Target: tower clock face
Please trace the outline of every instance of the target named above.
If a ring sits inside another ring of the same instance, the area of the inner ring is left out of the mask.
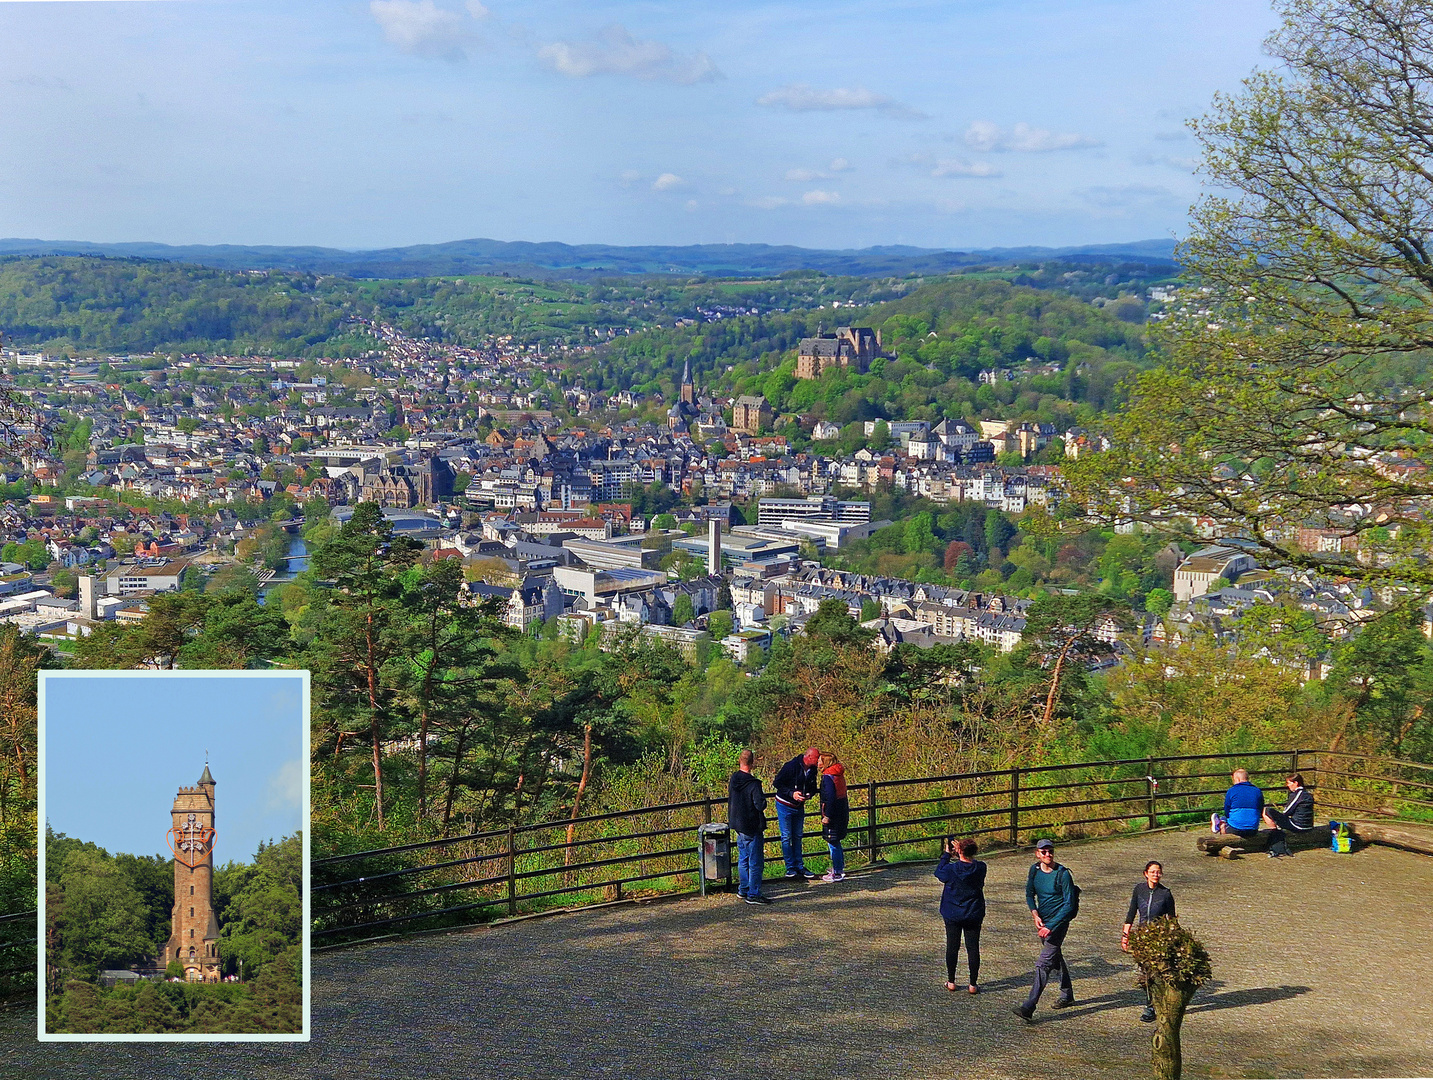
[[[201,822],[196,814],[190,812],[179,825],[169,831],[169,842],[177,860],[187,866],[193,868],[205,859],[212,847],[215,831]]]

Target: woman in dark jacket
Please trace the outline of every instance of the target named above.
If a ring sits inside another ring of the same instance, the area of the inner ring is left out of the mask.
[[[842,844],[849,827],[849,803],[843,765],[833,752],[820,754],[819,763],[821,769],[820,786],[820,805],[823,837],[827,843],[830,856],[830,869],[822,879],[830,883],[844,879],[844,852]]]
[[[1160,883],[1162,876],[1162,863],[1152,860],[1145,865],[1144,882],[1135,886],[1122,930],[1121,949],[1129,952],[1129,936],[1132,926],[1144,924],[1158,918],[1176,916],[1174,899],[1170,890]],[[1142,1022],[1152,1022],[1156,1019],[1147,979],[1144,978],[1147,1002],[1141,1017]]]
[[[979,943],[981,926],[985,915],[985,901],[983,891],[987,868],[984,862],[973,860],[979,848],[972,838],[943,842],[941,856],[934,873],[944,886],[940,903],[940,912],[946,928],[947,991],[956,991],[955,973],[959,956],[960,938],[964,935],[969,967],[968,994],[979,993],[978,980],[980,961]]]

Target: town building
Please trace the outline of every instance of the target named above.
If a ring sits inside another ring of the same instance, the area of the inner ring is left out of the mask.
[[[769,428],[773,417],[773,411],[768,401],[762,395],[742,395],[737,398],[733,405],[732,430],[754,436]]]
[[[842,368],[864,373],[873,359],[882,355],[879,332],[868,327],[838,327],[835,334],[802,339],[799,345],[795,375],[799,379],[816,379],[832,368]]]

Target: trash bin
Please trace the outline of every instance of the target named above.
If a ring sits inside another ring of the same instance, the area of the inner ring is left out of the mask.
[[[725,822],[715,822],[698,826],[699,856],[699,879],[702,896],[706,894],[708,881],[723,881],[730,885],[731,870],[730,830]]]

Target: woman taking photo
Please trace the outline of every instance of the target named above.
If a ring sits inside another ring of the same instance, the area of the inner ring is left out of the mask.
[[[939,908],[946,932],[947,991],[956,991],[956,969],[959,956],[961,935],[965,940],[968,969],[967,993],[979,993],[978,980],[980,961],[979,943],[981,926],[986,913],[983,891],[987,868],[985,863],[973,859],[978,850],[976,842],[971,838],[948,839],[942,843],[942,852],[934,874],[944,885]]]
[[[1171,891],[1161,883],[1162,864],[1152,860],[1146,864],[1143,882],[1135,886],[1122,930],[1121,947],[1123,951],[1129,951],[1129,936],[1133,925],[1141,925],[1161,917],[1175,918],[1175,903]],[[1156,1018],[1146,974],[1143,981],[1146,992],[1146,1006],[1140,1018],[1144,1022],[1153,1022]]]

